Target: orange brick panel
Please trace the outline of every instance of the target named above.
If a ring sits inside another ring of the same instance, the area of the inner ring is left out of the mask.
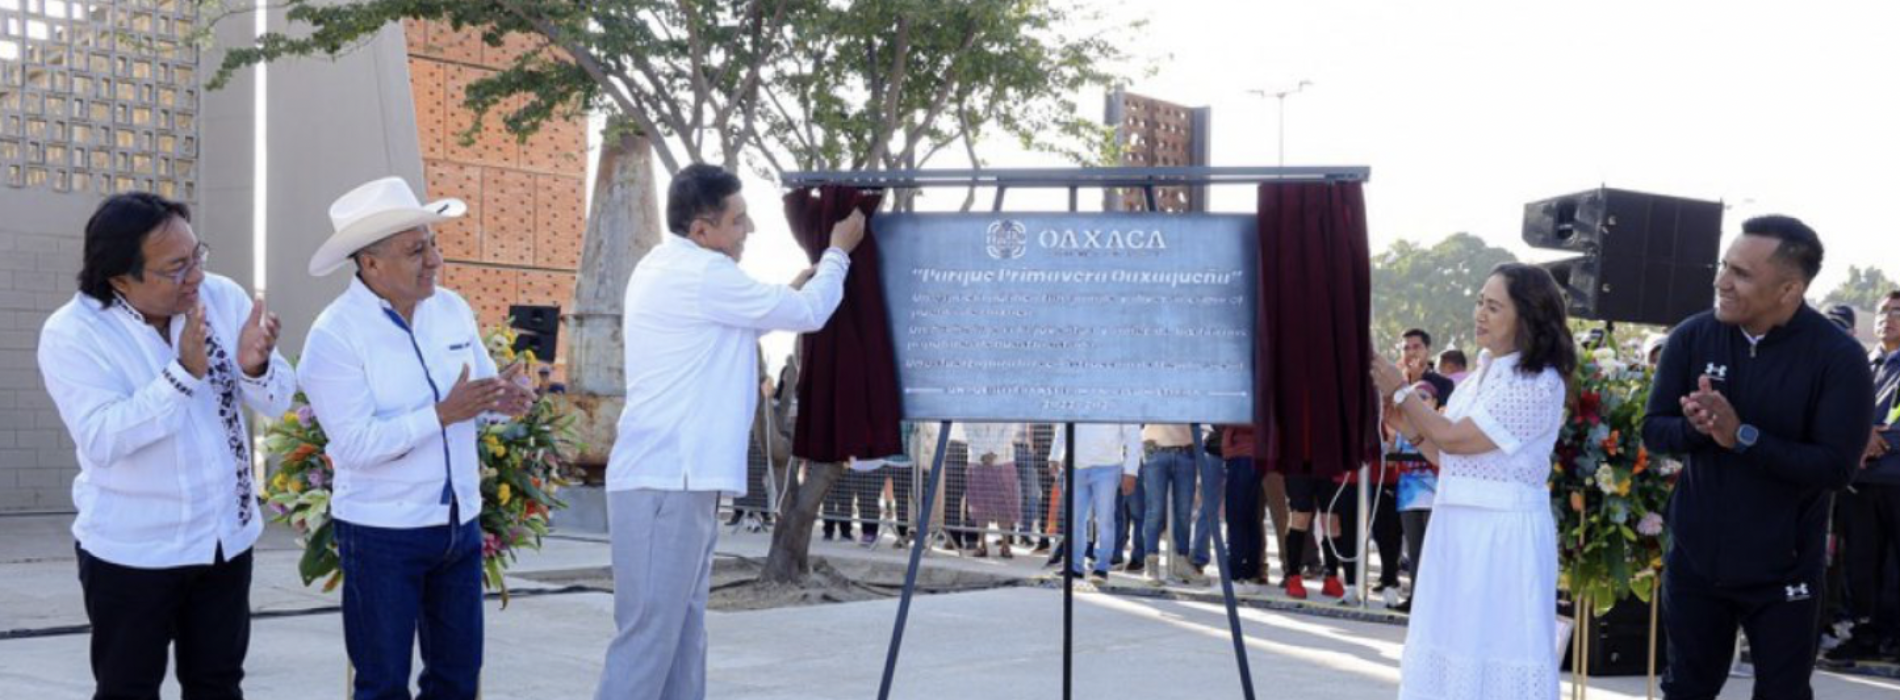
[[[408,52],[411,56],[424,55],[434,55],[434,48],[429,45],[427,37],[429,22],[405,17],[403,21],[404,34]]]
[[[430,47],[445,60],[472,65],[480,64],[482,60],[482,44],[479,31],[471,27],[466,27],[458,32],[445,22],[431,24],[428,34]]]
[[[446,88],[446,75],[445,64],[435,60],[412,58],[409,63],[413,99],[415,104],[418,133],[422,154],[425,159],[437,159],[445,157],[449,132],[447,124]]]
[[[467,85],[493,73],[483,69],[451,65],[446,67],[446,154],[449,159],[459,162],[501,167],[516,167],[519,161],[519,147],[514,137],[507,133],[500,119],[511,109],[507,104],[496,106],[485,119],[483,128],[472,145],[462,146],[459,135],[474,122],[474,113],[464,105]]]
[[[584,176],[586,169],[586,118],[552,120],[547,123],[523,145],[521,166],[525,169],[545,173]]]
[[[586,219],[582,178],[540,175],[535,177],[535,265],[542,268],[578,269]]]
[[[526,266],[534,263],[535,184],[533,176],[524,172],[486,167],[483,172],[483,207],[482,218],[483,260],[495,263]]]
[[[487,66],[504,69],[511,66],[521,55],[537,50],[545,43],[530,35],[518,33],[512,33],[504,36],[502,46],[498,47],[484,45],[483,63]]]
[[[454,198],[462,200],[470,208],[463,218],[437,224],[434,228],[439,245],[445,258],[451,260],[474,261],[482,259],[481,226],[483,206],[482,193],[482,172],[479,167],[437,160],[426,160],[424,164],[428,189],[427,196],[431,199]]]
[[[484,335],[492,329],[503,325],[509,305],[519,303],[520,272],[515,270],[488,268],[459,264],[450,264],[444,268],[443,284],[461,294],[475,311],[480,328]]]
[[[561,307],[565,311],[570,310],[577,274],[569,272],[525,270],[521,272],[519,304]]]

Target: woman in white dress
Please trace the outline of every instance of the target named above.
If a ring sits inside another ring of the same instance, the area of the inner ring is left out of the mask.
[[[1556,532],[1546,484],[1565,407],[1566,379],[1576,367],[1577,354],[1567,326],[1564,296],[1548,272],[1536,266],[1505,264],[1492,271],[1474,311],[1476,342],[1482,349],[1475,371],[1459,386],[1442,416],[1416,398],[1400,370],[1384,357],[1374,360],[1375,385],[1391,400],[1395,425],[1441,469],[1432,524],[1426,536],[1403,657],[1400,696],[1401,700],[1551,700],[1559,694],[1555,620],[1558,565]]]

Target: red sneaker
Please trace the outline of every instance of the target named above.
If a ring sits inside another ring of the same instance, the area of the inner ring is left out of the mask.
[[[1340,598],[1345,596],[1345,590],[1339,578],[1335,576],[1327,576],[1324,581],[1322,590],[1322,594],[1327,597]]]
[[[1304,600],[1308,595],[1304,585],[1303,580],[1299,575],[1288,576],[1285,585],[1285,592],[1290,598]]]

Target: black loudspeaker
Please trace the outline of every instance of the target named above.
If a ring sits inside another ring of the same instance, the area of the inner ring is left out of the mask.
[[[1606,188],[1602,188],[1526,204],[1522,238],[1533,247],[1579,252],[1583,255],[1543,264],[1566,290],[1572,315],[1585,318],[1669,326],[1712,306],[1714,279],[1719,253],[1723,207],[1721,203]]]
[[[1606,616],[1594,618],[1584,637],[1589,647],[1588,675],[1602,677],[1647,675],[1648,664],[1645,654],[1649,649],[1650,605],[1632,597],[1618,602]],[[1656,669],[1659,676],[1667,665],[1667,637],[1659,625],[1657,629]],[[1568,600],[1559,602],[1559,613],[1573,619],[1574,606]],[[1572,671],[1573,654],[1566,653],[1561,662],[1561,670]]]
[[[556,306],[518,306],[509,307],[510,326],[520,332],[514,344],[514,350],[518,353],[524,350],[532,350],[538,362],[554,363],[560,324],[560,308]]]

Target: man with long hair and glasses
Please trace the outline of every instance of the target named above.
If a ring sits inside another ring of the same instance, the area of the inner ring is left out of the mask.
[[[1754,697],[1796,700],[1811,698],[1831,493],[1848,486],[1867,448],[1874,400],[1873,383],[1864,349],[1804,300],[1821,267],[1825,250],[1813,229],[1786,215],[1750,219],[1724,255],[1715,283],[1716,306],[1681,323],[1665,343],[1644,419],[1643,438],[1650,451],[1681,456],[1684,466],[1670,501],[1668,525],[1672,545],[1664,569],[1662,611],[1669,647],[1663,689],[1670,700],[1715,699],[1726,681],[1738,628],[1747,636],[1756,675]]]
[[[1550,274],[1540,267],[1513,263],[1497,267],[1483,285],[1474,313],[1475,343],[1482,349],[1472,374],[1452,396],[1443,415],[1419,397],[1401,369],[1386,358],[1376,357],[1372,375],[1380,392],[1390,397],[1392,424],[1430,460],[1441,466],[1431,526],[1416,579],[1412,613],[1402,660],[1400,699],[1551,700],[1559,695],[1556,645],[1557,536],[1547,486],[1552,454],[1565,412],[1566,379],[1576,368],[1577,352],[1567,327],[1565,298]]]
[[[295,375],[275,349],[280,322],[232,280],[208,272],[209,248],[194,235],[187,206],[146,192],[109,196],[86,224],[78,294],[49,317],[39,339],[38,362],[46,387],[75,444],[80,473],[74,481],[76,554],[88,621],[96,698],[157,697],[166,674],[168,647],[175,647],[178,680],[185,698],[239,698],[250,629],[251,550],[263,527],[255,488],[246,407],[273,416],[287,410],[295,392]]]

